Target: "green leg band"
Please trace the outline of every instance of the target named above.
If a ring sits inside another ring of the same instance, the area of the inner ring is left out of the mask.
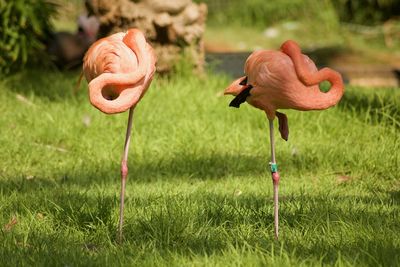
[[[278,168],[276,163],[271,163],[270,161],[269,165],[270,163],[270,167],[271,173],[275,173],[278,172]]]

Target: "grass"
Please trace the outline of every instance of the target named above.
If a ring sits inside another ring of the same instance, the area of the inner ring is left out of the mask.
[[[322,1],[306,0],[286,0],[276,1],[250,0],[245,2],[237,0],[197,0],[208,4],[207,28],[205,32],[205,40],[206,48],[210,51],[250,51],[261,48],[278,48],[286,39],[293,39],[300,43],[302,47],[313,50],[327,48],[337,50],[337,52],[355,55],[373,63],[379,62],[385,64],[389,62],[394,66],[398,60],[399,37],[395,35],[398,21],[392,18],[392,27],[383,27],[384,20],[377,19],[386,13],[390,14],[386,8],[392,5],[394,1],[387,1],[376,3],[372,1],[368,4],[358,1],[326,0]],[[355,11],[350,13],[349,6],[353,6]],[[374,7],[375,3],[380,8]]]
[[[230,97],[221,96],[221,90],[229,83],[227,78],[211,75],[206,78],[198,78],[189,74],[156,79],[135,111],[133,136],[129,157],[129,177],[127,187],[125,239],[123,246],[115,243],[118,217],[119,168],[127,117],[127,113],[111,116],[104,115],[88,103],[85,84],[75,96],[72,90],[79,74],[32,71],[1,80],[0,87],[0,241],[0,266],[30,266],[34,265],[63,266],[135,265],[140,266],[318,266],[322,265],[349,266],[397,266],[400,261],[400,186],[399,91],[348,88],[345,97],[337,107],[321,112],[287,111],[290,129],[289,143],[277,138],[277,158],[281,173],[281,237],[278,242],[273,239],[272,183],[268,172],[269,150],[267,123],[263,113],[244,104],[239,110],[228,108]]]

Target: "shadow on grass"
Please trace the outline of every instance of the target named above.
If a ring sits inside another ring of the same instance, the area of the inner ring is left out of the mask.
[[[263,196],[229,197],[222,195],[202,193],[201,195],[188,197],[169,197],[165,199],[161,199],[131,201],[131,205],[135,205],[139,215],[127,219],[125,233],[128,244],[139,248],[144,247],[152,247],[162,251],[168,251],[186,255],[194,254],[203,255],[210,255],[222,253],[227,249],[232,246],[239,250],[249,246],[253,248],[261,247],[272,253],[273,233],[272,201],[267,201]],[[340,257],[350,262],[355,261],[362,264],[375,264],[392,265],[399,260],[400,247],[396,247],[394,237],[384,232],[388,230],[393,234],[400,230],[393,213],[380,210],[374,211],[370,210],[353,208],[354,203],[365,205],[382,205],[382,201],[375,198],[351,196],[322,196],[314,197],[306,195],[292,195],[281,202],[282,236],[280,245],[289,255],[293,255],[300,259],[310,257],[319,259],[324,257],[322,262],[327,264],[336,262]],[[296,231],[305,239],[299,239],[284,233]]]
[[[32,230],[27,240],[23,241],[22,237],[18,235],[14,235],[10,233],[3,237],[2,242],[3,247],[0,251],[0,262],[2,266],[94,266],[94,262],[98,262],[96,266],[102,265],[108,260],[109,253],[101,255],[95,253],[105,247],[94,247],[91,243],[86,244],[81,242],[76,238],[72,238],[70,233],[50,233],[43,231],[38,231]],[[118,262],[117,256],[113,262]]]
[[[267,165],[266,161],[259,157],[250,155],[244,155],[222,154],[215,153],[211,155],[187,155],[183,154],[174,156],[168,159],[156,162],[149,161],[143,162],[135,167],[134,162],[131,168],[133,177],[138,177],[137,182],[147,182],[151,181],[156,177],[160,178],[165,177],[167,178],[172,177],[180,178],[184,180],[197,179],[203,180],[206,179],[222,179],[231,176],[259,175],[263,173],[267,170]]]
[[[268,162],[259,157],[246,155],[214,154],[207,156],[196,156],[180,154],[167,159],[160,159],[156,161],[149,160],[137,162],[133,161],[129,161],[129,180],[139,183],[150,183],[162,180],[179,179],[183,181],[214,179],[224,179],[230,176],[262,175],[267,172]],[[76,185],[84,189],[96,184],[119,184],[120,174],[120,168],[119,164],[106,162],[98,166],[91,166],[89,169],[85,166],[71,170],[67,170],[62,174],[54,175],[55,178],[46,178],[36,177],[29,179],[23,177],[3,179],[0,180],[0,187],[7,192],[29,193],[40,190],[44,190],[72,186]]]
[[[393,191],[389,191],[390,196],[392,201],[398,205],[400,205],[400,190],[391,190]]]
[[[56,70],[49,70],[45,72],[42,70],[26,70],[26,71],[12,75],[4,80],[4,83],[9,90],[13,92],[25,95],[33,94],[38,97],[47,99],[53,101],[59,101],[76,97],[75,92],[80,74],[79,70],[61,72]]]
[[[262,196],[243,195],[238,197],[205,192],[184,196],[172,196],[156,197],[148,199],[134,198],[127,202],[127,213],[125,229],[125,244],[117,250],[123,251],[129,250],[128,254],[149,253],[155,250],[164,255],[178,254],[189,257],[193,255],[224,255],[229,248],[243,252],[247,250],[264,253],[268,256],[280,257],[280,248],[291,257],[304,260],[308,258],[320,260],[325,264],[333,264],[340,259],[363,265],[376,265],[395,266],[399,259],[400,249],[396,244],[394,233],[400,230],[393,212],[383,209],[354,208],[358,205],[386,205],[384,201],[373,197],[339,196],[324,195],[320,196],[301,195],[293,194],[281,200],[281,238],[279,242],[273,241],[273,232],[272,201]],[[110,245],[105,243],[111,238],[115,242],[117,220],[114,214],[117,207],[116,198],[100,193],[96,194],[69,192],[59,192],[40,203],[45,209],[46,216],[54,229],[62,235],[72,229],[84,235],[83,241],[77,244],[76,237],[64,236],[62,239],[44,235],[30,235],[27,241],[29,245],[22,251],[29,254],[31,259],[39,259],[50,253],[58,256],[52,258],[57,265],[68,259],[79,262],[81,258],[86,258],[88,253],[95,258],[105,254]],[[9,251],[11,256],[22,256],[20,251]],[[117,255],[111,255],[111,261],[119,261]],[[85,247],[82,244],[91,244],[96,250]],[[120,253],[121,258],[128,256]]]

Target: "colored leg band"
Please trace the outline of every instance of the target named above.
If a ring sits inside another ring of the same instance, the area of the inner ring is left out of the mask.
[[[269,165],[270,163],[270,167],[271,173],[275,173],[278,172],[278,168],[276,163],[271,163],[270,161]]]

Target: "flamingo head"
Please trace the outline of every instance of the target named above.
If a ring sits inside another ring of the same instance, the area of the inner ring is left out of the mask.
[[[248,79],[246,75],[242,77],[237,79],[233,82],[224,90],[224,94],[226,95],[230,94],[235,96],[235,98],[230,102],[229,106],[239,108],[242,103],[245,102],[247,97],[250,96],[250,91],[252,88],[252,86],[246,83]]]

